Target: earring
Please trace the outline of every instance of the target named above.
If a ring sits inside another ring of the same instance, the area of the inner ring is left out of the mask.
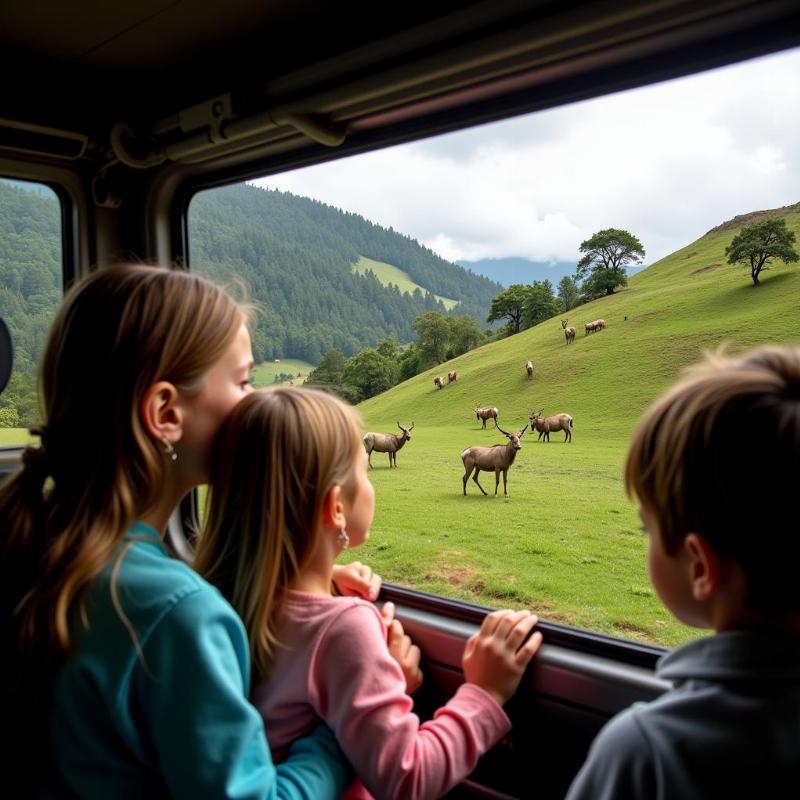
[[[349,537],[346,530],[343,525],[337,536],[337,542],[343,551],[349,548]]]
[[[177,460],[177,453],[172,443],[167,440],[166,437],[162,437],[161,441],[164,449],[165,454],[174,462]]]

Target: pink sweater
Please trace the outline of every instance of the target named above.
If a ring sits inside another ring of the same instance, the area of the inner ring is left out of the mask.
[[[290,592],[282,608],[281,640],[282,644],[267,680],[253,688],[252,699],[265,720],[270,745],[276,752],[306,733],[322,719],[331,729],[367,790],[379,798],[429,799],[441,796],[473,770],[479,757],[511,729],[507,716],[489,694],[473,684],[463,684],[449,702],[435,713],[433,720],[422,723],[412,711],[412,699],[406,694],[403,673],[387,650],[387,629],[375,606],[359,599]]]

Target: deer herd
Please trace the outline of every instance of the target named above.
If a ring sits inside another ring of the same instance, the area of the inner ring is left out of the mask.
[[[496,406],[479,406],[472,409],[484,430],[489,419],[493,420],[496,428],[506,437],[507,443],[488,446],[471,446],[462,451],[461,458],[465,471],[462,480],[463,495],[467,494],[466,488],[470,475],[483,494],[488,495],[477,479],[481,471],[495,472],[495,496],[498,492],[500,476],[502,472],[504,493],[507,497],[507,474],[521,448],[520,442],[527,429],[538,432],[538,441],[550,442],[550,433],[564,431],[564,443],[572,443],[573,418],[570,414],[562,413],[545,417],[541,408],[537,411],[530,409],[528,423],[515,433],[504,430],[498,423],[499,411]],[[401,435],[369,432],[364,435],[363,441],[368,457],[368,466],[372,469],[371,456],[373,452],[388,453],[390,468],[397,467],[396,454],[411,438],[414,422],[407,428],[397,422]],[[567,345],[573,343],[577,330],[568,324],[568,319],[562,319],[561,324]],[[584,324],[585,335],[602,330],[606,327],[605,320],[599,319]],[[528,360],[525,365],[525,371],[528,379],[533,379],[534,367],[532,360]],[[434,381],[435,389],[444,389],[445,377],[435,376]],[[446,384],[457,381],[457,371],[447,372]]]

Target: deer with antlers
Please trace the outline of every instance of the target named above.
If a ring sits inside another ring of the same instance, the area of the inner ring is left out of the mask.
[[[576,329],[572,326],[568,326],[568,319],[562,319],[561,322],[565,337],[567,345],[574,341],[576,334]]]
[[[389,468],[397,467],[396,460],[396,452],[403,447],[405,443],[411,439],[411,432],[414,426],[414,421],[407,429],[398,422],[397,424],[402,432],[402,435],[377,433],[369,432],[364,435],[363,441],[368,457],[368,465],[370,469],[372,468],[371,461],[371,452],[388,453],[389,457]]]
[[[537,430],[539,433],[538,441],[542,441],[543,436],[546,442],[550,441],[550,433],[563,430],[565,434],[564,442],[572,442],[572,436],[573,420],[572,416],[566,413],[562,413],[545,418],[542,415],[543,408],[536,412],[531,409],[529,418],[530,422],[531,430]]]
[[[508,443],[491,446],[475,446],[465,449],[460,455],[465,468],[465,474],[462,479],[463,487],[463,495],[467,495],[466,488],[467,482],[474,469],[473,480],[484,495],[488,495],[479,482],[478,477],[481,470],[489,472],[493,471],[496,477],[495,496],[498,492],[500,475],[502,471],[504,487],[504,495],[507,496],[507,474],[516,457],[517,453],[521,448],[520,440],[528,427],[527,423],[518,433],[509,433],[496,426],[508,439]]]

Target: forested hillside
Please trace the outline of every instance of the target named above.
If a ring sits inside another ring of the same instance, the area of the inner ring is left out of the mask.
[[[316,364],[322,354],[334,347],[349,356],[364,346],[373,346],[392,333],[403,343],[413,339],[411,325],[415,317],[426,311],[446,311],[434,294],[459,300],[453,314],[470,314],[483,326],[491,299],[501,289],[500,285],[443,260],[409,237],[371,223],[358,215],[344,212],[310,199],[243,184],[202,193],[192,202],[189,215],[190,255],[193,268],[224,281],[243,279],[261,313],[253,341],[256,361],[278,357],[299,357]],[[398,289],[384,287],[373,274],[357,275],[352,269],[361,256],[397,266],[428,292],[401,293]]]

